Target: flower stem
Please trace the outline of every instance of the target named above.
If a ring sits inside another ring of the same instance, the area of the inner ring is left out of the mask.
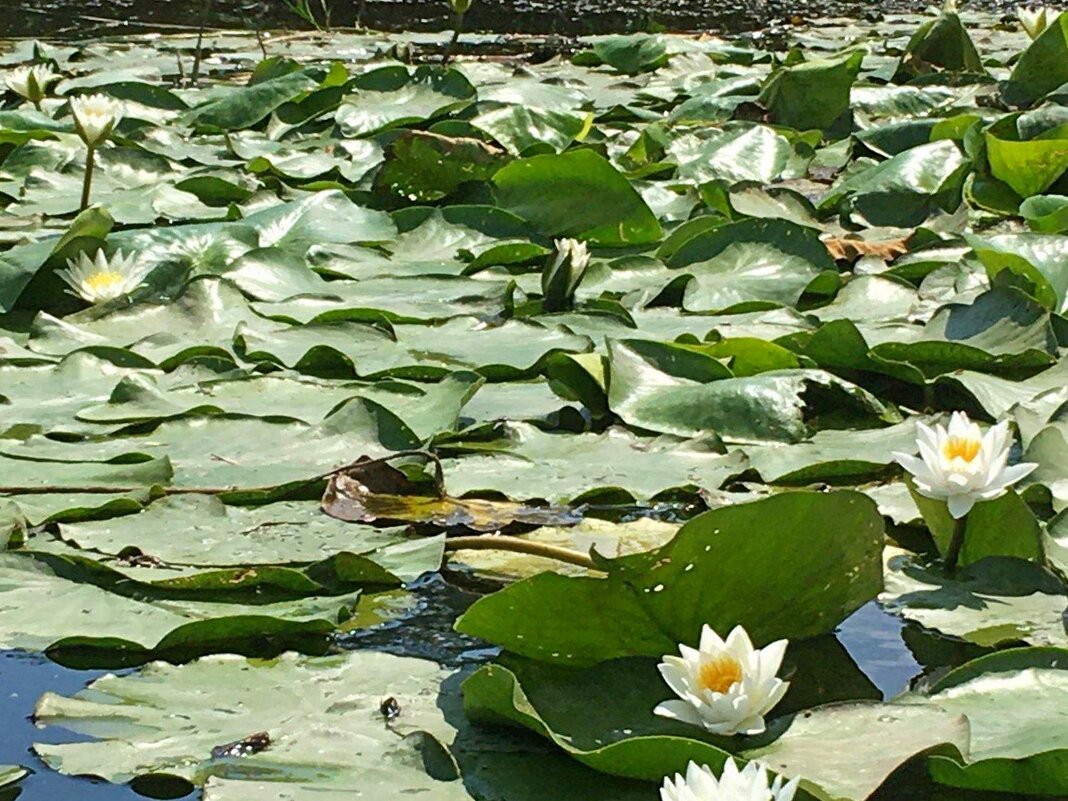
[[[462,32],[463,28],[464,13],[457,13],[453,34],[447,46],[442,65],[447,66],[451,59],[455,47]]]
[[[967,525],[967,515],[954,520],[954,527],[950,543],[944,558],[944,567],[948,573],[953,573],[956,568],[964,542]]]
[[[202,0],[200,8],[200,17],[194,59],[191,76],[191,85],[197,86],[199,78],[203,52],[203,39],[207,16],[208,6],[207,0]]]
[[[95,163],[95,146],[89,145],[87,151],[86,164],[80,208],[80,211],[85,211],[89,205],[91,187]]]
[[[470,550],[497,550],[521,553],[548,558],[593,570],[598,569],[590,556],[581,552],[561,547],[504,535],[480,535],[476,536],[463,536],[446,538],[445,551]]]

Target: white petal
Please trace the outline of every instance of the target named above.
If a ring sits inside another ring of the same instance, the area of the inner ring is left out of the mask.
[[[666,684],[677,696],[684,697],[693,692],[693,675],[685,661],[678,657],[665,656],[663,661],[658,665],[658,669]]]
[[[726,644],[720,636],[706,623],[702,628],[700,640],[700,651],[705,654],[715,651],[726,649]]]
[[[790,682],[775,680],[777,682],[769,688],[766,692],[764,700],[759,710],[763,714],[770,712],[783,698],[789,690]]]
[[[1014,484],[1026,477],[1039,466],[1037,463],[1029,463],[1023,462],[1005,468],[1001,478],[1005,486]]]
[[[780,668],[788,645],[788,641],[784,639],[771,643],[760,651],[759,658],[760,671],[759,678],[760,682],[767,682],[774,678]]]
[[[977,432],[977,426],[971,422],[967,414],[961,411],[957,411],[952,413],[947,430],[948,435],[964,438],[973,438]]]
[[[930,477],[930,471],[926,463],[917,457],[901,453],[895,453],[894,457],[898,464],[914,476],[919,476]]]
[[[653,710],[656,715],[699,726],[705,725],[701,716],[693,705],[682,700],[672,699],[658,704]]]
[[[800,779],[799,777],[795,777],[788,782],[778,793],[773,801],[792,801],[797,791]]]
[[[741,661],[745,662],[750,654],[754,652],[754,647],[748,634],[742,625],[737,625],[729,634],[725,643],[726,650]]]
[[[946,498],[949,512],[954,519],[959,519],[968,514],[974,505],[975,499],[971,494],[954,494]]]

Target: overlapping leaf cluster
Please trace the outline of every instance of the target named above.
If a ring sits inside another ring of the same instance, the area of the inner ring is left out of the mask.
[[[461,60],[450,68],[401,62],[419,39],[345,35],[277,41],[264,61],[250,36],[209,36],[204,86],[184,82],[193,40],[177,38],[65,47],[19,43],[3,62],[50,59],[66,76],[40,112],[8,101],[0,115],[0,485],[0,644],[70,660],[122,665],[219,653],[321,652],[335,631],[367,623],[382,592],[441,565],[445,532],[413,513],[396,517],[422,527],[343,522],[321,515],[317,499],[330,472],[343,465],[418,451],[438,459],[448,494],[571,506],[570,515],[713,507],[681,527],[647,521],[534,530],[528,538],[599,552],[594,574],[539,573],[539,560],[462,557],[476,573],[523,579],[477,602],[457,626],[508,651],[466,681],[470,717],[532,729],[549,743],[499,744],[432,710],[444,673],[420,663],[288,656],[270,663],[218,656],[102,682],[85,699],[43,699],[38,714],[105,739],[40,749],[53,766],[121,781],[161,773],[206,786],[206,798],[271,797],[341,797],[382,763],[399,767],[371,777],[383,787],[466,797],[648,797],[649,784],[693,759],[717,765],[731,752],[804,778],[804,792],[821,799],[867,799],[906,761],[926,760],[934,780],[952,787],[1054,795],[1068,792],[1058,705],[1065,689],[1068,444],[1064,356],[1068,327],[1068,14],[1030,44],[1017,29],[950,13],[873,30],[845,22],[796,29],[786,52],[713,38],[645,36],[598,38],[568,60]],[[764,738],[710,739],[650,714],[664,693],[654,663],[709,622],[723,629],[742,621],[759,641],[790,637],[792,692]],[[1022,492],[976,508],[960,572],[950,578],[927,564],[949,537],[943,509],[912,499],[891,454],[913,448],[915,420],[960,407],[984,420],[1013,419],[1027,459],[1040,465]],[[882,590],[882,604],[917,625],[981,648],[1027,645],[966,664],[935,685],[885,704],[829,632]],[[85,309],[59,278],[67,258],[102,248],[135,254],[154,268],[130,297]],[[63,98],[93,90],[124,100],[126,116],[98,157],[92,207],[77,215],[84,155]],[[588,242],[593,260],[562,297],[542,297],[542,276],[560,236]],[[393,693],[418,719],[398,729],[368,697]],[[400,460],[415,493],[434,494],[424,457]],[[286,714],[307,685],[321,702],[305,726]],[[353,743],[370,743],[368,763],[352,764]],[[113,727],[114,699],[137,714]],[[176,724],[175,705],[205,712]],[[249,725],[215,714],[232,703]],[[261,697],[235,700],[230,692],[258,686]]]

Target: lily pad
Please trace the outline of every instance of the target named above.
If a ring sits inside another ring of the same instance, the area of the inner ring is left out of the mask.
[[[516,653],[546,661],[581,665],[629,655],[659,656],[673,651],[679,642],[693,642],[705,623],[723,631],[742,623],[758,643],[784,637],[798,639],[831,631],[839,621],[875,595],[881,584],[877,566],[882,537],[882,521],[871,501],[854,492],[816,493],[792,492],[708,512],[688,522],[667,545],[647,552],[600,562],[608,578],[571,578],[548,573],[520,582],[475,603],[457,622],[457,631],[487,639]],[[782,566],[774,579],[777,590],[773,595],[765,591],[769,577],[738,568],[757,559]],[[779,521],[774,538],[762,534],[770,514]],[[831,516],[842,524],[831,531],[823,522]],[[567,613],[566,609],[587,609],[581,619]],[[759,555],[774,552],[775,560]]]

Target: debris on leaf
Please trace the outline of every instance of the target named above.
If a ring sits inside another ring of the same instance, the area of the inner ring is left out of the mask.
[[[412,481],[401,471],[388,465],[383,460],[363,460],[332,476],[322,498],[322,509],[327,515],[350,522],[405,522],[429,525],[436,528],[464,528],[481,532],[496,531],[511,524],[564,526],[578,523],[582,516],[568,507],[537,507],[509,501],[451,497],[445,493],[439,481],[435,494],[426,494],[424,487]]]
[[[240,740],[214,747],[211,752],[211,757],[215,759],[247,757],[262,752],[271,745],[271,738],[268,732],[261,731],[252,734]]]

